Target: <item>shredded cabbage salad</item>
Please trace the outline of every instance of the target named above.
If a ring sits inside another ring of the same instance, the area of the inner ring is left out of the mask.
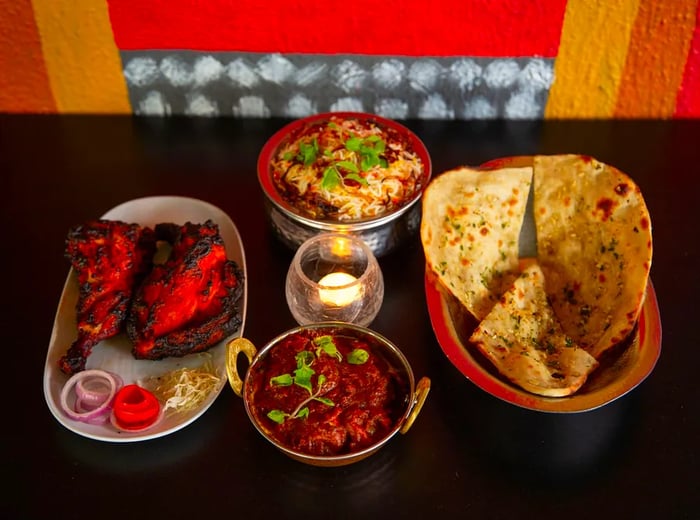
[[[163,404],[164,412],[168,415],[190,411],[200,406],[205,400],[223,381],[209,357],[201,366],[193,368],[184,367],[149,379],[143,382],[144,386],[154,393]]]

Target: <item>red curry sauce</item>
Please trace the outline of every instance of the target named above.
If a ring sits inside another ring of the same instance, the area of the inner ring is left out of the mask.
[[[247,381],[250,410],[264,430],[274,440],[285,447],[308,455],[331,456],[355,452],[372,445],[386,436],[396,425],[405,410],[409,385],[406,376],[391,366],[381,354],[379,347],[367,341],[327,330],[302,330],[285,337],[256,364]],[[368,354],[364,362],[356,364],[357,353],[363,351]],[[304,389],[303,372],[309,374],[307,367],[313,371]],[[297,372],[302,356],[302,373]],[[330,341],[333,346],[324,350],[320,345],[328,346]]]

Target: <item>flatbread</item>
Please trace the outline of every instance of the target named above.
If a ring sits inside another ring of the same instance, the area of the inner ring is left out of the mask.
[[[546,297],[544,276],[538,264],[533,262],[515,281],[512,287],[504,293],[500,300],[474,331],[470,339],[485,356],[493,363],[500,373],[522,388],[534,394],[551,397],[561,397],[573,394],[583,385],[589,375],[598,365],[598,361],[583,349],[578,347],[563,331]]]
[[[534,160],[534,212],[539,262],[546,280],[546,290],[555,313],[566,333],[596,358],[629,335],[636,323],[643,303],[652,257],[651,220],[639,187],[626,175],[617,169],[589,157],[574,155],[536,156]]]
[[[519,246],[518,241],[532,178],[532,166],[484,171],[463,167],[445,172],[433,179],[423,194],[421,229],[421,239],[428,266],[435,272],[440,280],[474,317],[481,320],[488,314],[501,295],[519,274],[518,259]]]

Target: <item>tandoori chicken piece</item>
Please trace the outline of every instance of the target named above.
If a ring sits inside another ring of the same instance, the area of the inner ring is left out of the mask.
[[[151,267],[156,247],[155,234],[153,229],[119,221],[112,221],[99,219],[72,227],[67,235],[65,255],[70,261],[77,276],[79,287],[78,300],[76,306],[78,335],[59,362],[60,370],[69,375],[84,370],[87,358],[96,344],[123,331],[134,288]]]
[[[161,359],[167,357],[180,357],[188,354],[207,350],[237,330],[243,321],[238,303],[243,292],[243,272],[235,262],[227,258],[225,247],[217,225],[210,220],[202,224],[187,223],[181,226],[173,224],[158,224],[155,228],[157,239],[169,242],[172,246],[169,257],[162,263],[156,263],[134,295],[126,326],[126,332],[133,344],[132,355],[138,359]]]

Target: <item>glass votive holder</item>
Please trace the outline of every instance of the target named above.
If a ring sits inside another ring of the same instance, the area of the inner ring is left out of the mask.
[[[376,258],[366,243],[356,236],[339,233],[321,233],[310,238],[299,246],[290,265],[286,279],[285,290],[287,302],[292,315],[300,325],[325,321],[339,321],[367,326],[374,320],[382,304],[384,295],[384,282],[382,273]]]

